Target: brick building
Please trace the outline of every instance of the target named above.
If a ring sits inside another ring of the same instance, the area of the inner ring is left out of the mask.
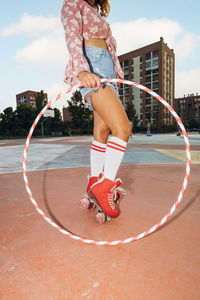
[[[16,103],[17,107],[22,104],[24,104],[34,107],[32,108],[36,108],[36,102],[35,98],[39,92],[33,91],[27,90],[29,91],[26,91],[16,95]],[[48,95],[45,93],[43,93],[45,98],[44,100],[47,102],[48,102]]]
[[[200,127],[200,95],[198,95],[198,93],[196,95],[192,94],[185,96],[181,98],[175,98],[175,106],[174,106],[177,113],[184,122],[189,122],[193,121],[199,124]]]
[[[119,60],[125,75],[125,79],[139,83],[149,88],[161,96],[173,107],[174,105],[175,61],[175,56],[173,50],[169,48],[161,36],[160,41],[135,50],[119,56]],[[136,110],[141,125],[145,126],[146,122],[149,119],[153,123],[157,123],[162,122],[166,124],[172,124],[173,120],[171,113],[166,110],[161,103],[160,103],[149,94],[131,86],[123,84],[120,85],[120,99],[126,109],[127,102],[132,102]]]

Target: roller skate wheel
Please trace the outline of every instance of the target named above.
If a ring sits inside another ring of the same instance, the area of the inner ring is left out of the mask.
[[[83,197],[80,202],[80,207],[85,210],[88,209],[89,209],[90,206],[90,202],[88,198],[87,197]]]
[[[95,203],[90,203],[88,210],[89,209],[90,210],[94,210],[96,207]]]
[[[101,224],[105,222],[106,221],[106,217],[104,213],[100,212],[98,212],[96,216],[96,219],[99,224]]]

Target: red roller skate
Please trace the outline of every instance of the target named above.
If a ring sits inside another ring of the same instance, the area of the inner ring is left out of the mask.
[[[120,190],[125,195],[125,191],[121,188],[119,187],[122,183],[121,179],[117,179],[114,181],[102,177],[99,181],[92,185],[90,191],[89,190],[88,195],[90,202],[90,203],[94,203],[98,208],[98,211],[96,216],[97,222],[102,223],[113,218],[116,218],[119,214],[119,210],[116,205],[117,201],[115,197],[116,197],[116,189]]]

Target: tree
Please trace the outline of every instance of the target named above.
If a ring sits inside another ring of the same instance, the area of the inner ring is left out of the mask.
[[[44,95],[44,93],[42,89],[40,93],[37,93],[36,98],[35,96],[36,104],[36,112],[38,116],[39,113],[47,103],[47,101]]]
[[[1,122],[0,123],[0,135],[5,136],[10,136],[15,134],[16,122],[16,112],[12,110],[14,109],[11,107],[7,107],[0,115]]]
[[[91,112],[87,107],[86,109],[82,101],[82,97],[79,91],[75,91],[72,96],[70,101],[68,101],[69,107],[69,111],[72,117],[71,124],[72,130],[80,131],[78,132],[81,133],[87,133],[89,127],[91,130],[93,123],[93,117]]]
[[[133,128],[136,129],[138,126],[139,121],[136,111],[132,102],[129,102],[127,105],[126,111],[128,118],[133,124]]]
[[[24,104],[22,104],[16,108],[16,130],[15,134],[18,135],[23,136],[27,135],[27,134],[31,127],[35,118],[36,118],[36,113],[33,107],[32,106],[28,106]]]
[[[42,89],[41,92],[37,93],[36,98],[35,96],[36,105],[35,111],[36,113],[36,117],[40,112],[43,108],[44,108],[47,103],[47,101],[44,95],[44,93]],[[36,135],[40,135],[42,130],[41,127],[41,122],[45,121],[44,120],[44,118],[43,115],[38,123],[37,127],[34,133]]]

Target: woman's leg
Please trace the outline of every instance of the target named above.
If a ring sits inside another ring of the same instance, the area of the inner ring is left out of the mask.
[[[92,186],[89,193],[89,197],[95,197],[95,198],[101,207],[103,211],[112,217],[118,217],[119,212],[113,201],[112,194],[113,189],[121,184],[120,180],[115,181],[115,177],[124,154],[126,148],[127,142],[131,133],[132,129],[124,109],[119,98],[116,93],[111,86],[107,86],[104,88],[100,88],[97,93],[92,92],[92,102],[94,109],[106,125],[111,131],[112,135],[107,144],[106,152],[105,156],[104,175],[102,179]]]
[[[99,176],[103,171],[105,160],[106,145],[110,131],[110,130],[95,110],[93,111],[94,117],[94,126],[93,133],[94,137],[92,143],[90,151],[90,160],[91,172],[88,183],[86,191],[87,194],[91,187],[91,186],[99,180]],[[85,198],[85,194],[84,197],[81,199],[80,206],[85,209],[90,208],[92,207]]]
[[[93,131],[94,139],[99,142],[105,144],[107,143],[108,137],[110,133],[110,129],[104,121],[99,115],[96,110],[93,111],[94,119],[94,127]]]
[[[107,178],[113,181],[115,180],[115,177],[124,155],[128,140],[130,136],[132,129],[128,118],[119,98],[111,86],[107,86],[103,89],[102,87],[97,93],[92,93],[92,103],[95,110],[111,131],[112,135],[107,144],[105,159],[104,174],[105,178]]]
[[[111,86],[106,86],[105,88],[101,88],[97,93],[92,92],[92,104],[94,108],[94,109],[99,117],[99,120],[102,120],[104,125],[111,130],[112,134],[112,136],[116,137],[126,142],[127,142],[130,136],[132,129],[125,111],[121,102],[119,98],[116,93]]]
[[[104,165],[105,159],[106,146],[108,137],[110,132],[110,130],[103,120],[102,119],[95,110],[93,111],[94,117],[94,126],[93,133],[94,137],[92,143],[90,153],[91,176],[92,177],[98,177],[100,173],[102,173]]]

